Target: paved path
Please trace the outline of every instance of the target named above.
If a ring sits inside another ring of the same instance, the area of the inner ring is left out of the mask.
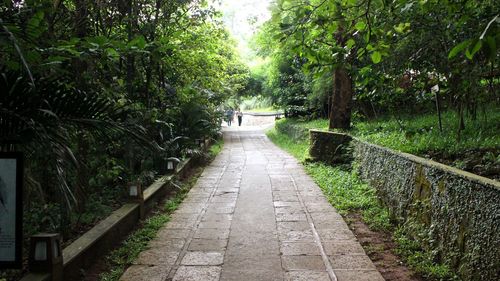
[[[246,130],[251,129],[257,129],[257,126],[263,126],[274,125],[275,121],[275,116],[273,115],[264,115],[258,116],[260,115],[252,116],[254,115],[249,115],[249,113],[245,113],[242,119],[242,125],[241,127]],[[234,128],[238,127],[238,122],[236,117],[235,117],[230,128]],[[227,124],[224,120],[223,125],[227,127]],[[270,114],[268,113],[262,113],[265,114]]]
[[[184,201],[173,215],[171,221],[159,232],[158,236],[140,256],[135,265],[131,266],[122,277],[122,281],[211,280],[235,281],[298,280],[378,281],[384,280],[365,253],[342,218],[328,202],[318,187],[293,157],[279,149],[268,140],[262,131],[246,127],[236,128],[226,128],[224,150],[203,173]]]

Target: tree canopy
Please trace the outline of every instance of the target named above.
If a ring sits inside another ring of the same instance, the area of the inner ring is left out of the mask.
[[[221,23],[221,14],[206,0],[124,0],[102,1],[74,0],[65,1],[39,0],[14,1],[4,0],[0,8],[0,59],[1,63],[0,128],[0,151],[24,151],[26,159],[26,236],[39,231],[61,231],[65,236],[82,224],[89,223],[105,209],[115,205],[123,198],[122,187],[129,181],[139,181],[147,185],[153,178],[166,172],[166,158],[178,159],[201,153],[194,140],[207,137],[216,138],[220,132],[221,111],[225,100],[245,87],[249,72],[236,50],[236,43]],[[50,212],[54,209],[60,208],[61,212]]]
[[[498,103],[498,79],[499,7],[497,1],[429,1],[321,0],[299,1],[277,0],[272,7],[272,19],[267,22],[255,39],[258,54],[270,57],[267,83],[270,93],[282,93],[274,95],[276,104],[286,107],[296,107],[298,99],[303,112],[323,114],[326,106],[334,116],[340,103],[350,104],[345,99],[354,99],[355,111],[367,116],[372,116],[398,108],[402,105],[418,110],[444,106],[456,109],[461,117],[466,109],[474,116],[480,106],[487,106],[493,98]],[[352,89],[353,93],[341,99],[335,99],[335,91],[348,92]],[[294,69],[303,79],[290,79],[290,69]],[[316,103],[319,95],[323,96],[319,100],[330,105],[320,106]],[[310,85],[321,83],[326,87],[317,86],[312,91]],[[324,75],[331,75],[332,81],[324,80]],[[318,90],[329,86],[327,92]],[[289,83],[278,83],[282,78]]]

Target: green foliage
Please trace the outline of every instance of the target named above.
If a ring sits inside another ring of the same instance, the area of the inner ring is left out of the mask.
[[[155,238],[157,233],[170,219],[170,215],[177,209],[184,199],[189,191],[195,184],[200,174],[200,169],[194,175],[182,182],[178,189],[173,196],[164,203],[163,208],[143,223],[138,230],[131,234],[123,241],[121,246],[108,255],[106,258],[109,268],[107,272],[100,274],[100,281],[114,281],[119,279],[126,269],[129,266],[134,262],[142,251],[146,250],[149,242]],[[209,155],[212,159],[222,151],[223,142],[221,139],[209,148]]]
[[[500,140],[497,125],[500,120],[500,113],[496,110],[488,110],[483,116],[476,120],[470,120],[468,126],[462,132],[459,139],[456,133],[458,124],[456,121],[456,113],[448,111],[443,114],[443,124],[445,124],[445,129],[440,133],[437,123],[436,117],[432,115],[406,116],[398,120],[394,118],[390,118],[357,123],[352,133],[357,136],[365,140],[398,150],[405,152],[423,156],[432,151],[439,151],[450,155],[463,153],[461,152],[472,149],[480,149],[495,148],[499,146]]]
[[[272,106],[268,106],[270,107],[259,107],[254,109],[248,110],[245,111],[256,113],[266,113],[279,111],[278,109]]]
[[[312,90],[311,94],[307,96],[308,101],[307,103],[310,108],[315,109],[312,117],[317,118],[322,118],[327,117],[329,111],[328,108],[329,99],[333,92],[333,81],[332,76],[334,75],[330,72],[325,72],[318,76],[312,82]]]
[[[84,131],[95,136],[102,136],[107,134],[128,133],[132,138],[144,140],[139,134],[141,128],[131,129],[119,120],[127,113],[115,106],[112,101],[94,94],[89,94],[67,87],[63,77],[35,77],[31,81],[23,77],[16,71],[3,70],[0,82],[0,88],[8,90],[5,94],[0,97],[0,115],[3,125],[0,129],[0,143],[5,144],[17,143],[19,149],[30,155],[36,154],[41,148],[51,155],[54,160],[47,163],[52,170],[57,171],[53,174],[57,177],[57,185],[59,192],[64,198],[64,203],[68,206],[78,203],[72,188],[67,184],[65,172],[70,164],[75,170],[79,165],[72,151],[72,142],[77,130]],[[8,150],[10,145],[4,145],[3,149]]]
[[[294,100],[306,97],[309,103],[296,104],[307,114],[328,117],[328,100],[315,89],[332,86],[332,70],[341,68],[347,70],[352,81],[355,93],[353,104],[359,113],[370,118],[389,113],[428,112],[439,103],[438,111],[454,108],[458,113],[455,119],[458,124],[466,112],[473,115],[493,103],[498,106],[498,88],[495,84],[498,77],[499,16],[497,12],[500,8],[498,1],[468,1],[464,2],[444,1],[346,1],[342,0],[328,1],[316,0],[306,1],[278,0],[271,6],[272,17],[260,30],[254,39],[258,54],[271,61],[267,64],[268,74],[264,94],[273,97],[273,102],[284,107],[291,105]],[[294,76],[302,79],[291,79],[284,70],[283,65],[294,68]],[[329,90],[327,96],[331,96],[334,90]],[[460,132],[464,126],[455,129]]]
[[[25,152],[27,167],[25,214],[33,224],[29,231],[61,231],[66,241],[122,204],[122,187],[129,181],[141,181],[145,186],[160,174],[165,174],[165,160],[171,157],[182,158],[199,151],[193,140],[202,137],[219,137],[221,115],[218,108],[231,96],[242,91],[248,83],[249,71],[238,56],[235,42],[221,23],[219,13],[205,1],[177,0],[143,1],[37,1],[4,1],[0,13],[0,39],[1,89],[8,91],[0,96],[0,130],[1,150],[20,150]],[[46,219],[49,208],[43,206],[55,206],[57,213]]]
[[[422,237],[414,238],[416,233],[421,236],[425,236],[426,230],[423,226],[415,222],[409,221],[403,225],[397,227],[393,235],[393,239],[397,244],[396,253],[400,255],[408,266],[424,277],[429,280],[444,281],[460,280],[452,270],[447,266],[443,264],[436,264],[435,252],[431,251],[425,251],[421,245]]]
[[[393,117],[380,118],[376,120],[358,121],[349,133],[369,142],[404,152],[424,157],[435,156],[454,161],[447,163],[462,169],[466,167],[463,162],[467,151],[471,152],[476,150],[491,151],[483,156],[485,162],[493,165],[499,161],[492,155],[500,144],[499,132],[497,125],[500,121],[500,114],[497,110],[491,109],[484,112],[476,120],[468,119],[468,126],[462,131],[460,136],[456,135],[457,130],[456,113],[451,111],[444,112],[442,117],[445,128],[442,133],[439,130],[436,116],[429,114],[401,116],[399,120]],[[280,120],[306,129],[328,129],[328,120],[324,119],[307,120],[293,119]]]
[[[222,151],[224,143],[223,139],[221,139],[216,142],[216,143],[211,146],[209,150],[209,154],[211,158],[214,158]]]
[[[387,209],[383,207],[377,198],[375,190],[359,179],[356,172],[345,167],[334,167],[319,163],[310,163],[304,162],[308,156],[309,143],[304,139],[294,140],[287,135],[279,132],[273,128],[267,132],[267,136],[276,144],[304,163],[307,172],[316,182],[330,202],[341,214],[345,214],[355,211],[361,211],[365,220],[372,228],[386,230],[390,228],[389,214]]]
[[[408,266],[429,280],[450,281],[459,280],[455,273],[453,273],[447,265],[436,263],[435,251],[424,251],[419,241],[430,241],[426,237],[428,231],[421,225],[411,221],[396,227],[390,219],[390,212],[377,197],[375,189],[358,178],[355,168],[337,166],[333,167],[322,163],[304,163],[307,172],[320,187],[331,204],[343,215],[355,212],[361,212],[363,220],[374,230],[393,232],[393,237],[398,246],[396,250]],[[306,139],[294,140],[287,135],[272,129],[266,134],[277,145],[290,153],[300,161],[304,161],[306,157],[304,153],[309,148]]]
[[[381,205],[376,195],[375,189],[362,182],[357,176],[355,171],[340,167],[333,167],[319,163],[306,164],[306,170],[313,178],[323,191],[332,205],[342,214],[346,214],[355,211],[361,211],[363,218],[371,228],[381,230],[387,230],[391,227],[388,210]]]
[[[155,238],[156,234],[160,228],[170,220],[169,213],[159,214],[147,219],[141,227],[127,238],[123,243],[121,247],[111,253],[107,258],[112,268],[109,272],[104,273],[100,276],[100,280],[107,281],[119,280],[124,271],[139,255],[143,251],[147,248],[148,242]]]
[[[100,279],[102,281],[109,281],[118,280],[124,272],[137,258],[142,251],[146,250],[149,242],[156,237],[157,232],[170,220],[170,214],[176,210],[193,184],[190,182],[187,184],[183,184],[180,190],[176,193],[174,197],[165,202],[163,211],[149,218],[141,225],[139,229],[134,232],[127,237],[120,247],[115,250],[106,257],[107,262],[110,266],[110,270],[101,274]]]
[[[307,158],[308,154],[309,147],[306,142],[297,142],[292,139],[286,135],[279,132],[274,128],[273,128],[266,132],[267,136],[277,145],[282,148],[301,161],[303,161]]]
[[[251,111],[255,112],[257,111],[261,112],[266,111],[263,109],[267,109],[269,111],[273,111],[272,108],[270,99],[265,97],[259,96],[255,96],[250,98],[242,100],[240,104],[239,108],[244,111]]]

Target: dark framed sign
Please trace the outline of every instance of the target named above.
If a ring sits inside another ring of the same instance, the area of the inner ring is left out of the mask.
[[[0,269],[11,268],[22,268],[22,190],[23,176],[23,154],[16,152],[0,152]]]

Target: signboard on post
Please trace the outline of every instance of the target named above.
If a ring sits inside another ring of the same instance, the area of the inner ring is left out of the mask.
[[[0,269],[11,268],[22,268],[22,194],[23,172],[23,158],[21,153],[11,152],[0,152]]]

